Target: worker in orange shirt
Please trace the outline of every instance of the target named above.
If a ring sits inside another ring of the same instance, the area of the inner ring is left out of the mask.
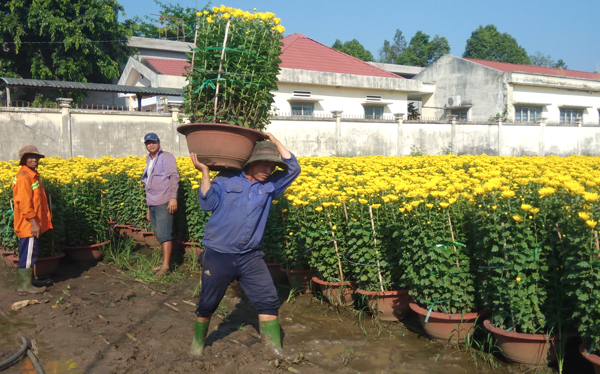
[[[43,293],[47,287],[36,288],[32,283],[33,268],[40,250],[40,235],[53,228],[47,198],[43,187],[40,182],[40,176],[37,170],[39,159],[45,157],[34,145],[26,145],[19,150],[21,168],[13,180],[14,222],[15,231],[19,239],[19,262],[17,271],[18,291],[20,295]]]

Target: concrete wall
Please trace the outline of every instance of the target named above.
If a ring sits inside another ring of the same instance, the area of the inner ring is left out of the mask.
[[[430,97],[423,99],[422,117],[427,119],[432,118],[438,119],[444,118],[451,108],[447,107],[447,98],[454,96],[460,96],[463,103],[468,103],[473,106],[469,109],[468,118],[475,120],[485,120],[499,113],[503,113],[505,88],[502,72],[449,55],[444,55],[412,79],[435,84],[435,93]]]
[[[360,156],[373,155],[400,156],[418,152],[429,154],[458,153],[498,155],[499,144],[502,156],[543,155],[600,155],[600,125],[587,125],[563,126],[550,124],[478,123],[428,123],[398,120],[379,121],[353,120],[339,118],[309,119],[300,120],[276,116],[267,128],[294,153],[299,156]],[[130,155],[142,156],[146,154],[142,139],[144,134],[154,131],[158,134],[164,149],[177,155],[188,156],[187,144],[184,137],[175,131],[179,123],[178,108],[172,113],[128,112],[68,109],[0,108],[0,125],[3,136],[0,140],[0,159],[5,160],[17,159],[20,146],[34,143],[45,155],[66,157],[81,156],[93,158],[107,156],[120,157]]]

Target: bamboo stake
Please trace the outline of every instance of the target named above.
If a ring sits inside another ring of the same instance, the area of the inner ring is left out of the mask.
[[[214,109],[214,114],[213,121],[216,122],[217,107],[218,103],[219,84],[219,80],[221,76],[222,68],[223,61],[225,56],[225,50],[227,42],[229,28],[230,26],[230,18],[227,23],[225,33],[223,45],[218,73],[217,79],[215,96]]]
[[[346,221],[347,223],[349,219],[348,220],[348,215],[346,205],[344,200],[342,200],[342,203],[345,215]]]
[[[384,292],[383,283],[380,267],[379,256],[379,252],[377,248],[377,244],[375,234],[375,229],[373,215],[372,211],[372,207],[373,206],[369,205],[369,211],[374,240],[376,258],[377,262],[378,275],[379,277],[381,291]]]
[[[329,223],[332,230],[331,234],[333,239],[334,237],[334,241],[333,241],[336,254],[338,261],[338,263],[339,275],[342,282],[344,281],[344,275],[343,273],[341,261],[338,249],[337,242],[335,239],[335,234],[333,230],[333,225],[330,218],[330,214],[328,212],[327,215],[329,219]]]
[[[192,53],[192,58],[190,72],[192,72],[194,67],[195,57],[195,50],[197,47],[198,26],[198,22],[196,22],[195,32],[194,41],[194,47]],[[192,90],[192,86],[190,83],[189,87],[190,95],[190,100],[191,98]]]
[[[599,252],[597,256],[600,258],[600,244],[598,236],[598,231],[594,230],[594,235],[597,252],[598,250]]]
[[[564,251],[564,243],[562,243],[562,236],[558,223],[556,223],[557,232],[558,234],[559,240],[561,240],[561,246]]]
[[[450,227],[451,238],[453,242],[453,243],[455,242],[455,238],[453,232],[452,224],[450,214],[449,216],[449,212],[447,212],[448,216],[449,227]],[[458,257],[456,260],[456,266],[459,267],[460,267],[458,260]],[[454,252],[458,251],[457,250],[455,245],[453,244]]]

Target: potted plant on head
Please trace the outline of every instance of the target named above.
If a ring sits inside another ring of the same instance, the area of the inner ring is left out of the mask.
[[[406,267],[406,276],[413,302],[409,307],[417,314],[426,333],[433,339],[440,342],[462,344],[473,332],[474,325],[479,315],[475,310],[475,279],[476,269],[471,263],[471,253],[464,243],[466,238],[465,221],[461,214],[468,202],[452,197],[448,199],[449,193],[445,191],[431,191],[424,203],[420,204],[404,217],[402,225],[404,231],[401,235],[403,244]]]
[[[198,17],[194,48],[190,60],[190,69],[186,76],[189,84],[184,88],[184,99],[182,108],[191,123],[180,125],[177,131],[186,136],[189,151],[197,154],[199,161],[207,165],[212,170],[223,170],[228,168],[241,169],[245,162],[250,156],[255,143],[265,138],[260,132],[269,122],[269,114],[273,100],[273,92],[277,90],[277,75],[279,71],[281,48],[281,35],[284,29],[272,13],[251,13],[223,6],[197,13]]]

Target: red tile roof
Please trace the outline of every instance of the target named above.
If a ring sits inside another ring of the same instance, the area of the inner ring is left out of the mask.
[[[315,41],[301,34],[297,33],[283,38],[283,44],[280,67],[285,68],[308,70],[314,71],[351,74],[380,77],[406,79],[402,77],[372,65]],[[174,59],[143,57],[159,74],[168,75],[180,76],[187,72],[190,64],[185,60],[178,60]]]
[[[157,72],[164,75],[181,76],[188,71],[190,65],[187,60],[145,57],[143,59],[147,61]]]
[[[463,59],[476,63],[498,70],[505,72],[512,71],[537,74],[542,74],[559,76],[579,78],[595,80],[600,80],[600,74],[596,73],[568,70],[557,68],[542,67],[538,66],[507,63],[483,60],[467,58]]]
[[[327,46],[298,33],[296,33],[283,38],[284,45],[282,49],[283,52],[280,57],[282,61],[279,67],[284,68],[298,69],[314,71],[338,73],[404,79],[404,78],[382,69],[376,67],[356,58],[331,48]]]

